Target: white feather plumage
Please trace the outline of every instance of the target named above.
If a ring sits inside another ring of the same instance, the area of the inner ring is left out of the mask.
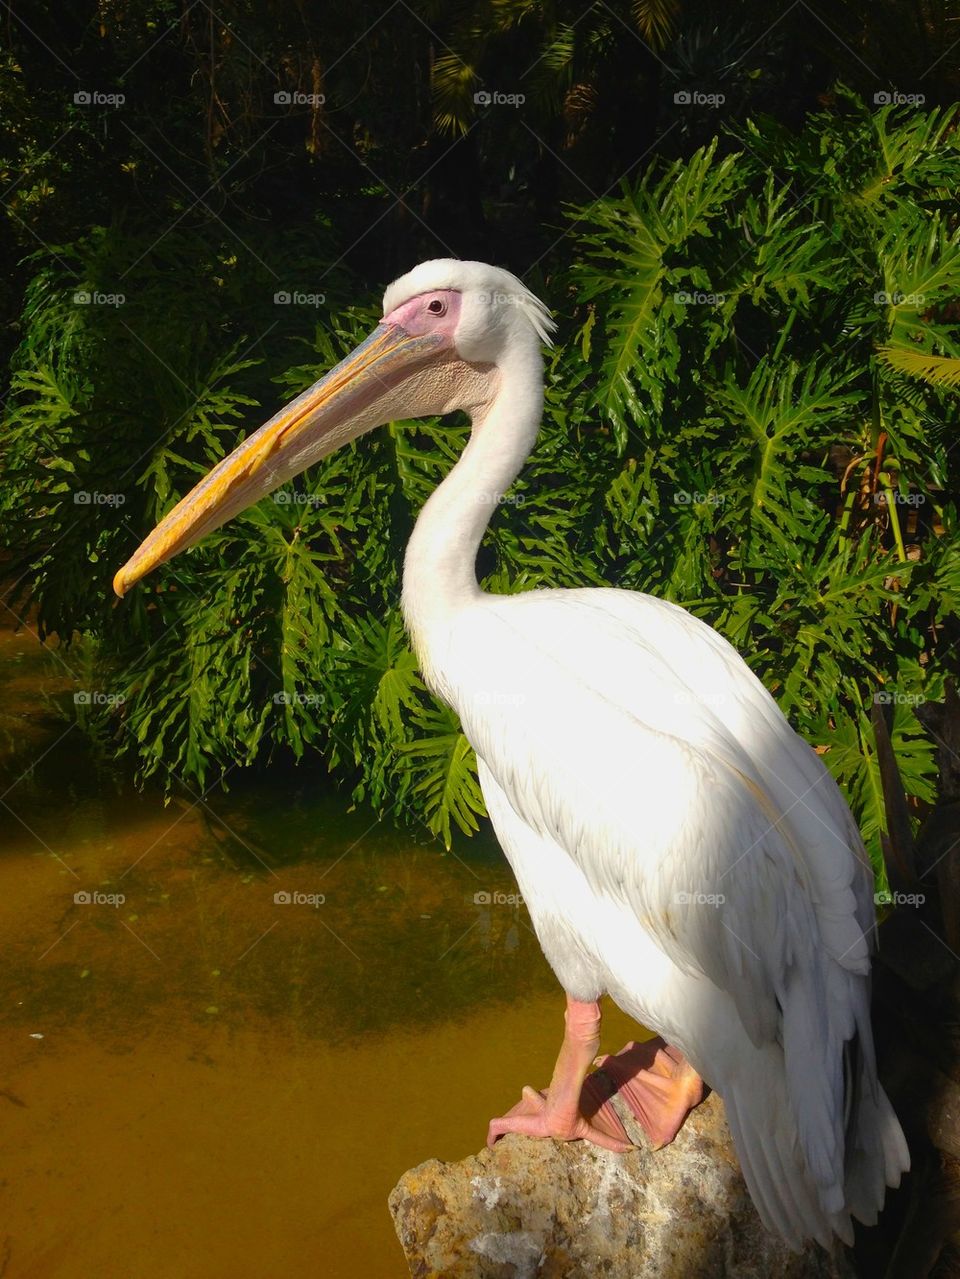
[[[487,596],[477,585],[473,561],[488,518],[533,446],[543,400],[539,341],[548,333],[545,310],[513,276],[481,263],[425,262],[386,291],[385,312],[433,288],[463,291],[462,333],[499,332],[495,395],[474,417],[471,438],[457,465],[425,505],[408,548],[404,577],[404,612],[426,679],[457,711],[478,757],[481,783],[495,829],[516,875],[545,954],[567,992],[588,1002],[606,991],[623,1009],[663,1035],[723,1097],[745,1177],[763,1221],[796,1248],[807,1237],[851,1239],[850,1213],[869,1223],[909,1162],[900,1126],[877,1080],[869,1016],[869,968],[874,932],[873,877],[857,828],[833,780],[815,753],[793,732],[773,700],[727,641],[683,609],[642,594],[617,590],[541,590],[513,596]],[[856,1088],[845,1084],[845,1069],[857,1073]]]

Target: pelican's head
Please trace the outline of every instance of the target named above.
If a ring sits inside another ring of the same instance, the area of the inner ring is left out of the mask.
[[[474,414],[494,396],[502,367],[514,359],[539,360],[540,343],[548,342],[553,323],[544,305],[510,272],[483,263],[441,259],[424,262],[389,286],[384,296],[383,317],[372,333],[344,360],[241,443],[168,513],[114,578],[114,590],[120,596],[151,571],[340,446],[375,427],[391,421],[442,414],[461,408]]]

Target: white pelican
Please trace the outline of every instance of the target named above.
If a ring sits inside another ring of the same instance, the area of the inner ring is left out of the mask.
[[[713,630],[677,605],[620,589],[543,589],[506,597],[483,592],[474,565],[487,521],[534,446],[542,408],[542,345],[554,326],[545,307],[512,274],[482,263],[438,259],[423,263],[386,289],[383,320],[354,352],[247,439],[169,513],[115,577],[119,596],[155,567],[345,442],[386,421],[466,410],[472,422],[470,439],[456,465],[424,505],[406,552],[401,606],[427,685],[455,709],[476,752],[484,797],[546,956],[567,995],[565,1034],[547,1093],[525,1088],[521,1104],[490,1125],[489,1140],[512,1131],[628,1149],[624,1129],[584,1083],[599,1045],[600,995],[605,994],[664,1039],[608,1059],[608,1072],[658,1145],[673,1138],[706,1082],[722,1096],[746,1181],[761,1219],[796,1249],[807,1239],[852,1241],[851,1215],[869,1225],[910,1161],[900,1125],[877,1078],[869,1011],[874,906],[871,870],[855,822],[830,775],[733,648]]]

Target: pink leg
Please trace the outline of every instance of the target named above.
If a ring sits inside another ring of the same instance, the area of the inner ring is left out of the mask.
[[[613,1087],[630,1108],[656,1149],[673,1142],[687,1115],[704,1097],[704,1082],[678,1050],[667,1045],[660,1036],[642,1043],[629,1043],[620,1053],[598,1059],[599,1073],[608,1077]]]
[[[631,1150],[632,1146],[618,1117],[606,1100],[612,1090],[597,1080],[584,1087],[587,1074],[598,1050],[601,1015],[599,1004],[578,1002],[567,995],[564,1039],[546,1095],[528,1087],[523,1088],[523,1100],[504,1117],[493,1119],[489,1124],[487,1143],[491,1147],[499,1137],[509,1132],[565,1140],[584,1139],[619,1153]]]

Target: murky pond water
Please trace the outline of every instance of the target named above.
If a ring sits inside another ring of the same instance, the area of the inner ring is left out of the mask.
[[[402,1279],[407,1272],[386,1207],[387,1194],[405,1169],[430,1157],[458,1159],[481,1146],[488,1118],[513,1103],[523,1083],[546,1084],[562,1029],[563,998],[540,952],[505,861],[491,838],[464,842],[450,855],[322,792],[307,773],[273,782],[234,780],[231,793],[164,804],[157,792],[138,793],[96,762],[56,707],[76,686],[67,670],[28,633],[0,630],[0,1271],[5,1279],[161,1279],[244,1279],[248,1276]],[[616,1050],[638,1030],[612,1007],[605,1022],[604,1051]]]

